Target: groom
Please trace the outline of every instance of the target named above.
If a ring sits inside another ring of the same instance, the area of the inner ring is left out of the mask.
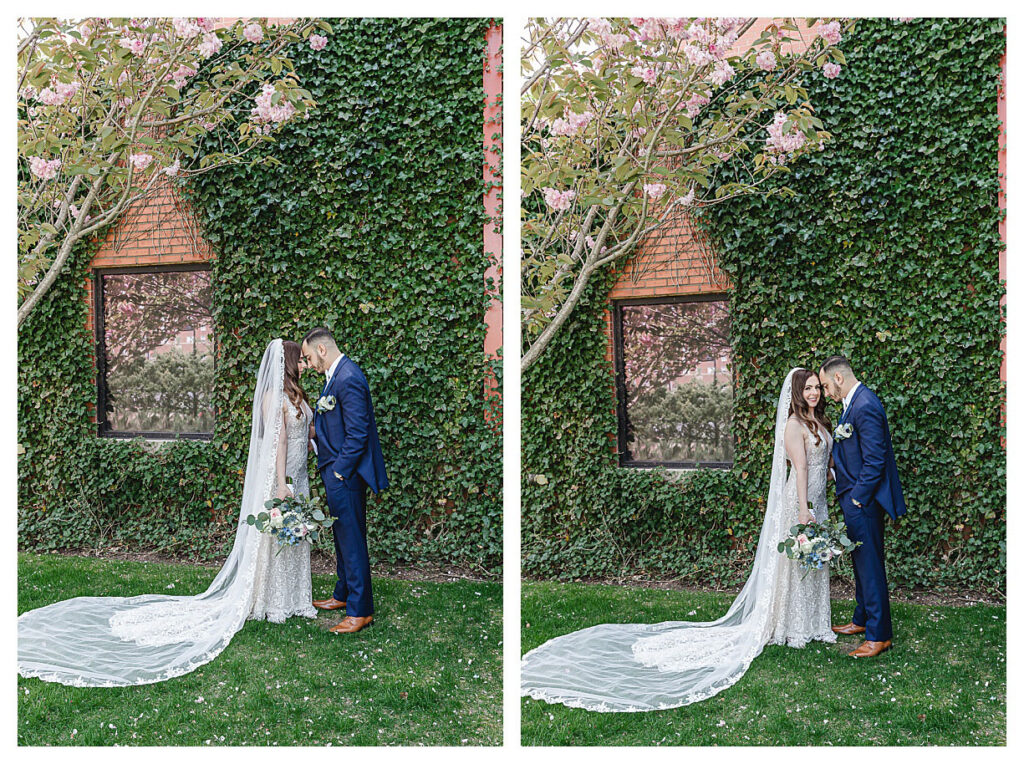
[[[336,519],[333,525],[338,580],[331,598],[312,602],[315,607],[326,610],[346,609],[346,618],[329,630],[335,633],[355,633],[372,623],[374,611],[366,533],[366,488],[378,493],[387,487],[388,481],[376,426],[367,380],[358,366],[340,351],[329,329],[318,327],[308,332],[301,345],[302,356],[309,367],[326,375],[326,383],[315,406],[314,427],[317,449],[317,467],[325,486],[329,510]]]
[[[823,363],[819,376],[826,395],[834,401],[843,403],[844,410],[834,434],[833,456],[835,465],[836,492],[850,540],[862,543],[850,554],[854,569],[856,605],[850,624],[832,627],[835,633],[849,635],[865,633],[865,642],[848,654],[856,658],[877,656],[892,646],[892,627],[884,558],[884,512],[895,520],[907,512],[897,471],[885,410],[875,393],[857,380],[847,359],[842,356],[832,356]]]

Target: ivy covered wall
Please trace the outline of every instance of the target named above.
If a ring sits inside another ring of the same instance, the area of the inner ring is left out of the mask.
[[[484,19],[332,19],[334,30],[324,50],[296,49],[294,59],[301,81],[319,104],[312,117],[289,126],[267,150],[279,161],[274,166],[224,169],[200,177],[186,190],[213,250],[214,309],[218,347],[215,387],[217,418],[212,442],[172,442],[155,449],[138,442],[97,438],[91,416],[95,395],[92,342],[83,287],[93,252],[81,251],[23,328],[19,340],[19,441],[26,451],[19,459],[19,541],[22,549],[47,550],[116,545],[209,557],[227,552],[236,521],[249,435],[252,387],[265,345],[276,336],[300,340],[306,330],[321,323],[333,328],[342,349],[361,365],[369,380],[392,486],[368,505],[370,552],[375,561],[456,564],[494,575],[501,565],[501,474],[498,398],[484,396],[488,375],[500,376],[499,364],[484,355],[488,255],[484,252],[483,109]],[[308,394],[318,396],[323,380],[310,373],[304,379]]]
[[[671,481],[664,472],[621,469],[614,453],[615,399],[603,316],[615,273],[594,282],[563,333],[523,379],[523,564],[526,575],[565,578],[594,576],[676,578],[689,583],[735,584],[746,578],[763,515],[772,447],[772,420],[781,382],[792,365],[814,366],[831,353],[844,353],[886,406],[909,512],[899,527],[886,529],[889,577],[898,585],[953,585],[1005,590],[1006,467],[1003,418],[1005,386],[1000,379],[1003,287],[999,275],[998,96],[1006,25],[1000,19],[924,19],[902,24],[872,18],[860,21],[842,45],[848,62],[838,80],[826,81],[817,72],[808,84],[817,113],[836,140],[824,151],[797,163],[785,183],[797,192],[796,198],[752,198],[714,208],[698,222],[713,239],[730,282],[735,386],[736,463],[732,470],[693,471]]]

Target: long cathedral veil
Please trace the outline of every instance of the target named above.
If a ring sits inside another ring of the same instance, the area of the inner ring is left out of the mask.
[[[266,348],[258,373],[253,402],[251,435],[242,498],[234,544],[226,561],[206,591],[193,597],[152,594],[130,597],[77,597],[27,612],[18,618],[18,670],[21,675],[74,686],[121,686],[154,683],[187,673],[217,657],[244,623],[252,606],[253,578],[260,533],[244,519],[262,509],[273,490],[279,431],[282,424],[284,365],[283,341],[275,338]]]
[[[711,697],[739,680],[770,638],[773,624],[773,598],[781,556],[776,544],[789,533],[783,526],[786,467],[784,435],[791,399],[793,368],[787,376],[781,390],[775,420],[775,440],[767,505],[751,574],[725,615],[714,622],[669,621],[656,624],[602,624],[552,639],[524,655],[521,664],[521,695],[553,703],[601,712],[636,712],[679,707]]]

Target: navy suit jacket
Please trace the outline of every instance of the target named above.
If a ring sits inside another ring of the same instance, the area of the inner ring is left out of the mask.
[[[328,489],[336,488],[342,483],[334,476],[335,472],[347,481],[355,474],[360,475],[375,494],[387,488],[388,482],[367,380],[358,365],[345,355],[339,362],[332,377],[320,396],[334,396],[336,403],[334,409],[314,415],[314,427],[317,439],[317,467]]]
[[[866,507],[876,500],[894,520],[907,512],[896,466],[885,410],[875,393],[861,383],[840,423],[852,424],[852,435],[844,440],[835,440],[833,452],[836,469],[836,492],[841,504],[846,495]]]

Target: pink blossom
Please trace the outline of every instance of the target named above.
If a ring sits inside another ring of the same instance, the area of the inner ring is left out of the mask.
[[[835,79],[840,74],[842,66],[833,62],[827,62],[822,68],[823,75],[829,79]]]
[[[679,203],[684,206],[690,206],[693,204],[695,197],[695,188],[691,187],[689,191],[684,196],[679,198]]]
[[[260,23],[252,22],[244,27],[243,31],[243,35],[246,40],[251,43],[256,44],[260,42],[264,39],[264,33]]]
[[[142,172],[148,167],[153,160],[152,155],[145,153],[129,154],[129,161],[134,167],[138,171]]]
[[[122,37],[119,43],[121,47],[129,50],[134,56],[142,56],[146,45],[145,41],[139,38],[127,37]]]
[[[654,84],[657,80],[658,76],[657,71],[652,67],[644,67],[639,65],[632,67],[631,72],[632,75],[641,79],[648,85]]]
[[[203,39],[198,47],[198,52],[204,59],[209,58],[218,52],[222,46],[222,41],[217,35],[211,32],[208,32],[203,35]]]
[[[841,39],[841,26],[839,21],[833,21],[821,26],[818,31],[820,36],[830,45],[838,45]]]
[[[725,58],[735,41],[735,36],[730,34],[718,35],[708,46],[708,50],[715,58],[720,60]]]
[[[168,176],[175,176],[178,174],[180,167],[180,159],[175,159],[174,163],[168,166],[161,171]]]
[[[167,75],[167,79],[173,81],[176,88],[180,89],[187,83],[188,79],[197,74],[195,69],[182,64],[178,68],[176,71]]]
[[[717,19],[716,25],[721,33],[726,34],[737,32],[739,27],[744,23],[746,19],[739,17],[725,17]]]
[[[719,61],[709,76],[710,81],[716,85],[720,86],[731,79],[735,75],[735,71],[727,61]]]
[[[589,110],[579,114],[569,111],[565,111],[565,117],[556,119],[551,125],[550,130],[553,135],[566,136],[575,134],[581,130],[585,129],[595,116],[595,114]]]
[[[60,105],[66,102],[75,96],[79,88],[79,82],[66,83],[58,82],[53,85],[53,88],[45,88],[38,93],[37,99],[47,105]]]
[[[704,48],[693,42],[689,42],[683,47],[683,51],[689,63],[695,67],[700,67],[709,64],[714,60],[712,55]]]
[[[688,28],[689,39],[702,44],[706,46],[712,43],[712,39],[711,34],[703,24],[694,21]]]
[[[689,38],[689,32],[687,28],[689,20],[681,18],[675,19],[671,19],[666,31],[668,36],[674,39],[681,40],[685,40]]]
[[[202,32],[202,28],[196,23],[194,19],[186,18],[173,18],[172,25],[177,35],[184,39],[190,39],[196,36]]]
[[[686,104],[688,116],[692,119],[698,115],[702,107],[710,102],[710,98],[705,94],[697,92],[692,94]]]
[[[643,189],[645,194],[655,201],[661,198],[667,190],[667,185],[660,183],[654,183],[652,184],[644,184]]]
[[[51,160],[47,160],[41,157],[35,156],[28,157],[31,173],[42,180],[49,180],[55,178],[62,164],[61,160],[57,158]]]
[[[328,41],[326,37],[318,34],[311,34],[309,38],[309,44],[311,49],[315,51],[321,50],[326,46]]]
[[[264,84],[260,95],[255,98],[256,105],[251,109],[251,117],[257,124],[261,124],[266,128],[264,132],[268,131],[271,126],[282,123],[294,115],[296,110],[293,104],[285,98],[281,97],[276,105],[273,103],[276,92],[275,86],[270,84]]]
[[[766,128],[770,136],[766,141],[766,148],[770,154],[785,155],[797,151],[805,144],[806,138],[803,132],[794,128],[785,133],[785,126],[788,118],[785,113],[780,111],[776,113],[773,123]]]
[[[671,20],[655,18],[642,19],[642,23],[637,25],[641,30],[641,40],[645,41],[652,40],[660,40],[666,38],[666,31],[665,22]]]
[[[209,32],[214,30],[220,17],[201,17],[195,19],[196,24],[204,31]]]
[[[608,47],[614,50],[621,50],[626,43],[630,41],[630,37],[625,34],[607,34],[601,36]]]
[[[588,21],[588,31],[592,32],[599,35],[607,35],[612,33],[612,26],[610,20],[603,18],[590,18]]]
[[[568,190],[560,192],[555,188],[545,187],[541,189],[546,203],[552,210],[559,211],[569,210],[572,201],[576,195],[576,191]]]
[[[77,219],[80,215],[80,211],[75,204],[70,204],[68,209],[70,213],[73,217]],[[63,204],[60,200],[54,200],[53,207],[59,212]]]
[[[762,50],[757,56],[755,60],[756,65],[763,71],[770,72],[776,68],[777,62],[774,52],[767,50]]]

